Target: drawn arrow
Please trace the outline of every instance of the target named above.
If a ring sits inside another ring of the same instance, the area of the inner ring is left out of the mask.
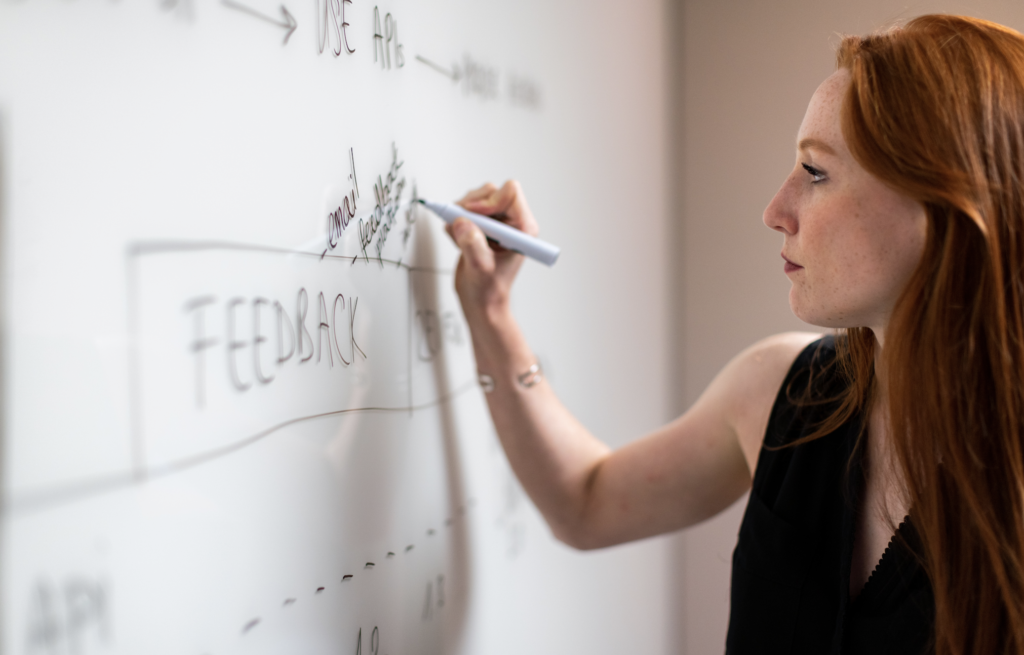
[[[461,73],[457,65],[453,65],[453,70],[449,70],[419,55],[416,55],[416,59],[434,70],[451,79],[457,83],[462,77]]]
[[[280,7],[283,19],[283,22],[274,19],[258,12],[251,8],[230,0],[222,0],[222,4],[230,8],[244,12],[256,18],[266,21],[283,28],[287,29],[282,45],[286,45],[291,35],[297,27],[297,22],[283,4]]]

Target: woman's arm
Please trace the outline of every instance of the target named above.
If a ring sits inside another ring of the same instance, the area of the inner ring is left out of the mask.
[[[702,521],[728,506],[748,488],[773,401],[794,358],[817,334],[790,334],[769,338],[742,352],[723,369],[690,410],[669,425],[614,452],[595,438],[566,410],[545,380],[529,388],[517,381],[536,361],[509,309],[509,293],[523,256],[489,247],[483,234],[467,220],[458,220],[449,230],[462,252],[456,274],[456,286],[469,325],[479,372],[494,378],[494,388],[486,397],[497,432],[516,475],[559,539],[578,548],[597,548],[671,531]],[[517,183],[511,181],[499,189],[490,184],[468,194],[459,204],[472,212],[500,216],[519,229],[536,236],[538,229]]]

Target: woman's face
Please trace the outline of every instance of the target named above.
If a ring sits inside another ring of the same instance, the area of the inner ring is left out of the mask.
[[[841,131],[841,105],[851,77],[843,68],[826,79],[814,93],[798,133],[796,165],[764,212],[764,224],[784,234],[782,254],[785,273],[791,279],[790,304],[794,313],[805,322],[824,327],[872,327],[879,341],[899,296],[921,258],[926,238],[926,215],[922,205],[885,185],[862,168],[849,152]]]

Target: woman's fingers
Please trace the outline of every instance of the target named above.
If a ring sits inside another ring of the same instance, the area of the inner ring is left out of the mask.
[[[498,188],[492,183],[488,182],[478,188],[470,191],[461,199],[455,203],[463,206],[468,202],[474,202],[487,197],[494,193]]]
[[[504,279],[510,284],[522,263],[522,255],[505,249],[489,241],[480,229],[465,218],[460,218],[445,228],[464,255],[459,268],[466,267],[475,272],[474,277],[481,273],[486,277],[495,276]],[[468,193],[457,203],[469,211],[494,217],[528,234],[536,236],[539,231],[537,224],[527,204],[518,181],[510,180],[500,188],[488,183]]]
[[[488,274],[493,273],[495,266],[495,254],[491,249],[482,231],[465,218],[459,218],[450,225],[450,233],[461,251],[466,263],[471,269]]]
[[[456,270],[455,286],[467,315],[474,314],[489,307],[507,305],[511,285],[523,260],[523,256],[495,245],[488,241],[482,230],[465,217],[460,217],[445,228],[461,251],[461,256]],[[530,234],[536,235],[538,230],[518,183],[511,180],[499,188],[489,183],[468,193],[457,203],[468,211],[492,216]]]
[[[511,179],[498,189],[491,183],[469,193],[458,203],[469,211],[495,217],[528,234],[535,236],[539,233],[539,228],[526,202],[525,196],[518,182]]]
[[[513,202],[513,196],[518,192],[518,184],[510,181],[505,183],[500,189],[491,184],[487,185],[478,190],[482,192],[467,194],[463,206],[472,211],[489,215],[503,213]],[[484,192],[485,188],[489,191]]]

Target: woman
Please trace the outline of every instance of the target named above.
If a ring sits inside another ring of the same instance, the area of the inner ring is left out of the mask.
[[[732,613],[726,651],[737,653],[1024,653],[1024,51],[1024,36],[995,24],[954,16],[923,16],[881,35],[843,40],[836,70],[814,93],[797,136],[796,166],[764,213],[764,223],[783,234],[783,255],[793,313],[810,324],[839,329],[836,338],[790,333],[767,338],[734,357],[687,413],[658,431],[612,453],[573,419],[544,381],[509,309],[508,298],[521,256],[491,249],[473,224],[460,219],[449,230],[462,251],[456,280],[495,427],[522,484],[559,538],[578,548],[596,548],[684,528],[715,514],[751,489],[733,564]],[[469,210],[503,217],[533,235],[539,230],[517,183],[471,191],[461,203]]]

